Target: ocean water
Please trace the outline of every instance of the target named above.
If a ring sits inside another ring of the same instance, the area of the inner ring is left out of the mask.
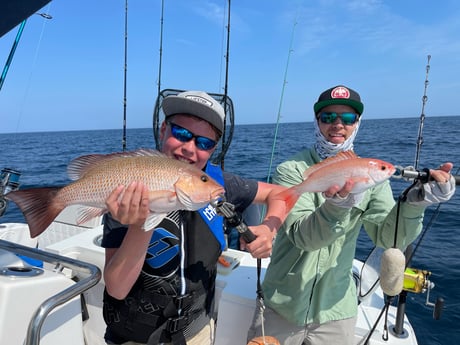
[[[430,302],[434,302],[440,296],[445,299],[444,310],[440,320],[433,320],[432,308],[426,305],[426,294],[408,294],[406,312],[415,330],[420,345],[460,344],[460,297],[458,284],[460,277],[460,191],[453,198],[439,208],[439,213],[435,212],[435,207],[429,207],[425,217],[426,231],[412,261],[412,267],[432,271],[430,279],[435,285],[430,296]],[[122,129],[116,130],[0,134],[0,168],[12,168],[21,172],[21,188],[67,184],[69,180],[66,174],[66,167],[70,160],[83,154],[122,151]],[[250,178],[266,181],[275,166],[303,148],[313,144],[313,123],[301,123],[281,123],[277,129],[276,124],[236,125],[233,140],[224,162],[225,170]],[[399,119],[363,120],[355,145],[355,150],[360,156],[379,158],[404,167],[414,165],[420,119],[415,117]],[[454,163],[454,173],[459,175],[460,153],[458,146],[460,116],[446,117],[426,117],[423,127],[423,138],[419,158],[419,168],[434,168],[443,162],[450,161]],[[127,150],[142,147],[154,147],[152,129],[128,129],[127,134]],[[14,204],[10,203],[6,213],[0,220],[2,222],[24,222],[22,214]],[[372,244],[364,232],[359,236],[357,258],[364,259],[372,248]],[[408,181],[392,179],[395,198],[410,185]],[[275,131],[278,138],[274,144]],[[436,220],[431,219],[437,214]]]

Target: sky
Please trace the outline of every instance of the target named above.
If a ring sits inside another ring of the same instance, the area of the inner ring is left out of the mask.
[[[201,90],[217,93],[224,93],[226,72],[225,67],[228,58],[227,90],[235,109],[235,123],[242,124],[312,121],[313,105],[321,92],[335,85],[344,84],[359,92],[363,101],[365,118],[419,117],[423,111],[426,116],[445,116],[460,115],[460,110],[455,100],[460,89],[460,2],[456,0],[432,1],[408,0],[353,0],[347,1],[325,0],[232,0],[230,7],[230,35],[228,55],[226,51],[228,0],[165,0],[162,18],[162,0],[128,0],[126,106],[127,128],[147,128],[152,126],[152,115],[158,88]],[[124,110],[125,22],[125,0],[72,1],[54,0],[38,12],[51,14],[52,20],[33,14],[27,21],[0,93],[0,133],[123,128]],[[3,69],[18,31],[18,26],[0,38],[0,65]],[[422,107],[427,71],[428,55],[430,55],[426,105]],[[161,27],[163,32],[160,76],[160,51]]]

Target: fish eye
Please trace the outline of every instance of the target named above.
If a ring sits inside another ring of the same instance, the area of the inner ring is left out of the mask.
[[[206,175],[202,175],[201,178],[201,179],[203,182],[207,182],[209,180],[207,176]]]

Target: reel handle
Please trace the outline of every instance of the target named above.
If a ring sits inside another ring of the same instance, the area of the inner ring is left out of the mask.
[[[252,233],[248,227],[244,222],[241,217],[238,213],[234,211],[234,205],[230,203],[223,200],[219,200],[212,203],[216,209],[218,214],[219,214],[226,218],[228,224],[232,227],[236,228],[237,230],[246,242],[249,243],[255,240],[256,236]]]

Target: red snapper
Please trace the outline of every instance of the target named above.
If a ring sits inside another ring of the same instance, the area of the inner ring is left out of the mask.
[[[319,163],[312,166],[304,171],[303,175],[304,181],[291,187],[278,195],[286,201],[289,209],[293,207],[300,195],[306,192],[324,192],[336,184],[342,188],[348,180],[353,180],[354,184],[351,193],[359,193],[379,184],[390,178],[396,171],[395,167],[390,163],[378,159],[368,158],[360,158],[352,151],[343,151],[334,156],[326,159]]]
[[[75,181],[64,187],[54,187],[34,188],[14,191],[7,194],[6,198],[16,203],[22,211],[29,226],[31,237],[36,237],[44,231],[65,207],[74,204],[82,205],[81,211],[78,218],[78,223],[82,223],[107,212],[105,201],[112,191],[120,185],[128,186],[133,181],[141,181],[149,188],[149,203],[150,213],[144,225],[144,229],[148,230],[160,223],[167,213],[176,210],[196,210],[205,206],[212,200],[219,197],[224,193],[223,187],[202,171],[192,165],[170,158],[156,150],[146,149],[140,149],[135,151],[106,154],[92,154],[75,158],[69,165],[67,170],[70,178]]]

